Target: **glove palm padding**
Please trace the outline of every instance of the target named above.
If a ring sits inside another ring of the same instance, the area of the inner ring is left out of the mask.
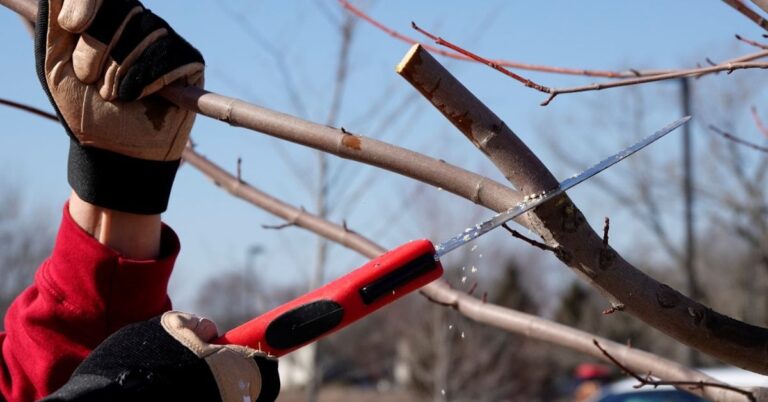
[[[111,0],[103,4],[98,0],[41,0],[39,10],[36,38],[36,58],[39,77],[72,140],[69,170],[70,183],[81,198],[100,206],[136,213],[158,213],[165,209],[178,162],[194,122],[195,114],[177,107],[154,94],[170,83],[199,86],[203,83],[203,57],[164,21],[147,10],[137,0]],[[136,194],[143,191],[148,195]]]
[[[64,17],[61,13],[63,0],[49,0],[47,43],[43,68],[48,89],[71,133],[82,145],[100,148],[136,158],[162,161],[179,159],[194,121],[194,113],[181,109],[158,97],[146,97],[174,80],[187,85],[202,85],[203,59],[197,54],[199,61],[194,61],[194,54],[183,65],[162,73],[152,82],[134,82],[133,86],[143,86],[138,94],[125,89],[120,93],[119,89],[123,79],[131,79],[128,72],[130,68],[137,69],[133,76],[138,75],[140,69],[150,67],[137,64],[142,52],[151,51],[151,40],[157,41],[169,34],[169,27],[156,18],[156,29],[146,33],[149,43],[141,43],[118,63],[106,50],[115,51],[120,43],[129,44],[133,38],[120,38],[131,23],[141,25],[140,19],[151,19],[141,15],[143,11],[139,4],[133,2],[125,21],[121,23],[110,43],[102,43],[86,31],[81,35],[67,30],[61,25],[78,17]],[[100,10],[93,13],[93,21],[99,18],[111,18]],[[154,57],[146,54],[143,63],[151,62]],[[131,96],[138,96],[140,100],[134,102]],[[92,50],[103,46],[103,51]],[[73,3],[79,0],[66,0]]]

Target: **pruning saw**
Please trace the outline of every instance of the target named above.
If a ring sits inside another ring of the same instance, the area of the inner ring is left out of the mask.
[[[538,206],[543,204],[638,151],[687,122],[691,116],[687,116],[675,121],[637,143],[605,159],[580,173],[565,180],[552,190],[526,197],[523,202],[480,223],[437,245],[426,239],[411,241],[389,251],[351,272],[320,288],[310,292],[257,317],[227,332],[212,342],[219,344],[234,344],[247,346],[278,357],[286,354],[315,341],[340,329],[442,276],[443,269],[439,259],[444,255],[470,242],[507,222]]]

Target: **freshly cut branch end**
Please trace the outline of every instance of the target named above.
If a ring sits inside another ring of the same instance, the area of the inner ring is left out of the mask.
[[[423,45],[416,43],[410,47],[408,51],[397,65],[395,69],[396,73],[400,75],[403,75],[409,67],[410,63],[414,62],[418,63],[419,59],[413,59],[417,57]]]

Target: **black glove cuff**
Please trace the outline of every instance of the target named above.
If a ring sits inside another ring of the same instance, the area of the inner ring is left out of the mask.
[[[277,360],[273,360],[257,357],[255,359],[260,372],[262,381],[260,393],[256,401],[257,402],[274,402],[278,397],[281,387],[278,369],[278,364]]]
[[[97,206],[134,214],[158,214],[166,210],[173,182],[181,160],[169,161],[154,161],[135,158],[98,148],[83,146],[72,140],[70,144],[68,167],[68,181],[73,189],[81,199]]]

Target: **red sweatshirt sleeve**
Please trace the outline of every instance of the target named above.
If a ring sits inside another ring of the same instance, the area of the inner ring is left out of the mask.
[[[171,304],[167,294],[167,286],[174,262],[179,251],[179,242],[175,233],[167,226],[163,227],[160,259],[139,261],[122,258],[118,253],[99,243],[74,222],[65,205],[63,218],[52,254],[40,267],[36,273],[33,284],[14,300],[5,317],[5,333],[0,333],[2,356],[0,363],[0,394],[11,402],[33,401],[51,393],[65,383],[73,371],[88,353],[112,333],[126,324],[150,318],[171,309]]]

